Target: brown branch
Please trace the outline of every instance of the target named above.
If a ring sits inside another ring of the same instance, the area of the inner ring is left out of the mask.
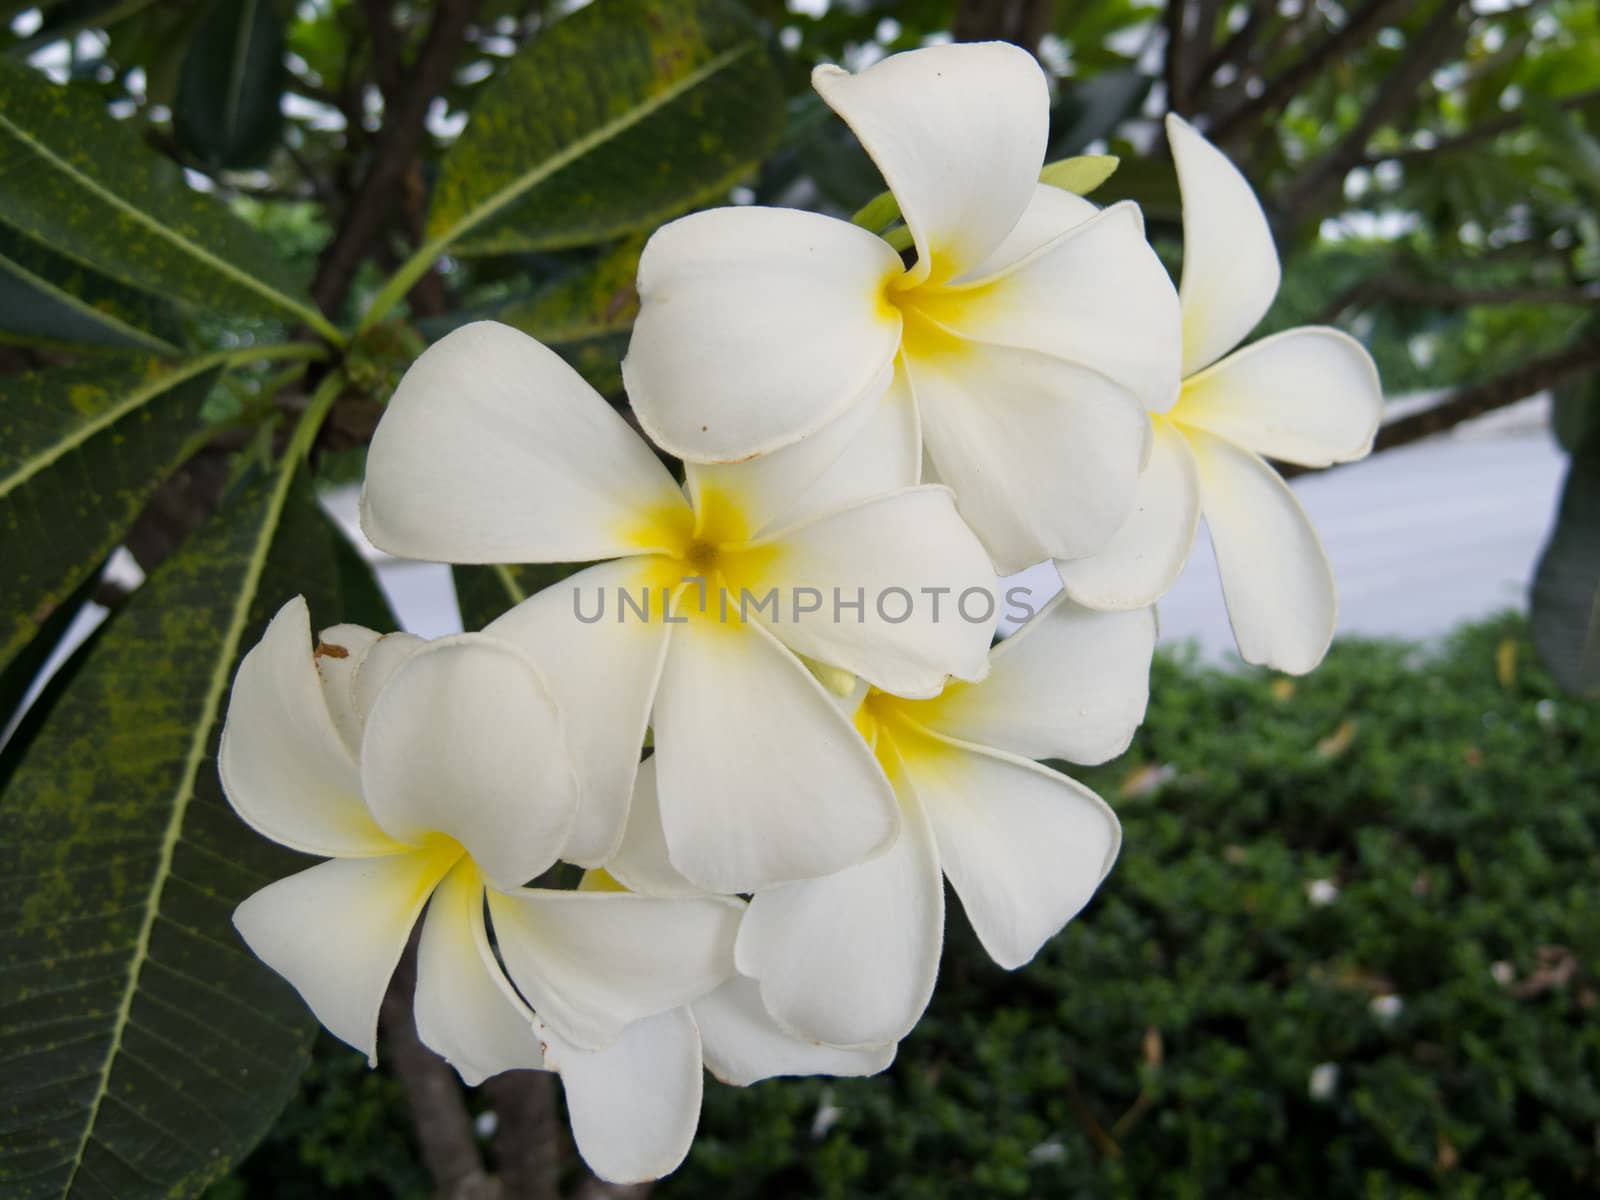
[[[516,1070],[490,1077],[483,1085],[497,1116],[494,1149],[504,1196],[511,1200],[559,1200],[560,1150],[564,1142],[555,1100],[553,1074],[544,1071]]]
[[[1426,147],[1409,147],[1388,152],[1367,153],[1356,165],[1371,166],[1386,162],[1405,163],[1429,158],[1436,154],[1451,152],[1492,140],[1506,133],[1518,130],[1526,125],[1526,118],[1520,113],[1513,113],[1481,124],[1457,134],[1439,138],[1433,145]],[[1550,107],[1565,111],[1600,102],[1600,89],[1593,89],[1546,101]]]
[[[952,24],[953,39],[962,42],[997,40],[1011,42],[1037,56],[1041,41],[1052,25],[1054,13],[1054,0],[958,0]]]
[[[1267,82],[1260,94],[1219,117],[1211,131],[1212,140],[1221,143],[1229,141],[1266,115],[1283,107],[1313,78],[1324,70],[1328,64],[1367,42],[1388,19],[1391,13],[1404,7],[1403,0],[1368,0],[1345,25],[1329,34],[1292,64]]]
[[[1271,6],[1262,0],[1252,0],[1245,22],[1211,53],[1201,65],[1197,77],[1198,82],[1210,87],[1215,74],[1225,66],[1234,66],[1241,81],[1245,76],[1244,65],[1271,12]]]
[[[1348,309],[1385,301],[1453,307],[1526,303],[1552,305],[1600,306],[1600,290],[1581,287],[1469,287],[1413,281],[1385,276],[1364,280],[1346,289],[1308,323],[1328,324]]]
[[[481,0],[439,0],[428,36],[408,77],[408,86],[398,104],[387,107],[368,170],[344,214],[336,234],[321,257],[312,293],[322,311],[332,316],[343,301],[358,269],[383,229],[410,164],[420,148],[425,134],[425,119],[432,100],[445,87],[466,42],[467,31]]]
[[[374,76],[387,106],[395,106],[401,102],[400,88],[403,75],[403,64],[395,28],[392,22],[390,0],[362,0],[361,7],[367,23],[373,55]]]
[[[416,938],[414,934],[381,1004],[380,1019],[384,1040],[384,1058],[406,1092],[422,1157],[440,1200],[495,1200],[499,1193],[498,1184],[485,1171],[459,1081],[454,1071],[420,1041],[412,1012],[416,978]]]
[[[1396,67],[1389,73],[1357,123],[1331,149],[1307,166],[1282,192],[1281,208],[1292,228],[1321,204],[1328,194],[1339,187],[1348,171],[1360,161],[1372,136],[1384,124],[1401,116],[1417,103],[1419,90],[1435,69],[1461,46],[1467,36],[1468,23],[1462,19],[1463,0],[1441,0],[1422,30],[1413,39]]]

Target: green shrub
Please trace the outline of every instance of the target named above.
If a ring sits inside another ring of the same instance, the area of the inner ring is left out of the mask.
[[[1075,1196],[1567,1196],[1600,1190],[1600,979],[1600,705],[1562,698],[1532,654],[1522,622],[1508,617],[1466,630],[1434,652],[1374,642],[1342,642],[1309,679],[1219,671],[1167,656],[1156,663],[1150,720],[1125,758],[1082,776],[1118,808],[1126,829],[1123,856],[1094,905],[1024,971],[1004,973],[986,960],[952,898],[945,966],[933,1007],[888,1074],[875,1080],[782,1080],[738,1090],[709,1085],[701,1134],[687,1165],[654,1193],[664,1198]],[[234,1196],[288,1196],[290,1165],[314,1173],[323,1195],[368,1195],[380,1174],[398,1194],[426,1194],[414,1168],[373,1157],[406,1145],[401,1111],[380,1143],[367,1121],[374,1088],[346,1079],[330,1094],[326,1056],[311,1092],[234,1182]]]

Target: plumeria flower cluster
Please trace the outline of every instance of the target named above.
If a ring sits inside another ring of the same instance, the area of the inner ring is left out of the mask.
[[[942,948],[948,878],[982,944],[1001,968],[1021,968],[1087,904],[1118,855],[1121,829],[1104,801],[1045,761],[1095,765],[1124,751],[1145,714],[1156,610],[1206,517],[1243,657],[1294,672],[1313,668],[1333,635],[1334,584],[1315,532],[1263,455],[1314,466],[1360,457],[1370,447],[1382,399],[1370,358],[1332,329],[1294,329],[1234,351],[1272,302],[1280,270],[1260,204],[1227,158],[1176,117],[1167,126],[1184,196],[1184,266],[1175,291],[1130,203],[1103,208],[1039,181],[1048,124],[1047,83],[1033,58],[1008,44],[944,45],[893,56],[855,75],[824,66],[813,83],[878,163],[904,224],[884,235],[813,213],[756,207],[707,210],[664,226],[647,245],[638,271],[641,308],[623,373],[642,436],[556,354],[515,330],[485,322],[459,328],[424,353],[401,380],[370,445],[361,521],[373,543],[394,554],[460,564],[589,563],[476,632],[433,641],[339,625],[313,637],[304,601],[288,602],[238,670],[219,758],[225,792],[241,817],[266,836],[326,860],[251,896],[234,919],[249,946],[294,986],[329,1030],[376,1060],[378,1007],[413,936],[417,1034],[472,1083],[509,1068],[559,1072],[578,1149],[598,1176],[629,1183],[671,1172],[693,1140],[705,1069],[734,1086],[784,1074],[870,1075],[887,1067],[931,1000]],[[1066,590],[996,645],[1002,575],[1049,559]],[[550,886],[559,862],[583,869],[576,889]]]

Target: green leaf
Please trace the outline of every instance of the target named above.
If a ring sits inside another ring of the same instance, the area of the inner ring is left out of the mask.
[[[321,617],[337,616],[336,572],[324,522],[292,457],[243,491],[133,596],[72,682],[10,783],[0,817],[0,1049],[8,1068],[0,1084],[7,1134],[0,1146],[0,1192],[13,1197],[115,1197],[119,1200],[195,1195],[249,1149],[291,1097],[316,1026],[291,988],[249,954],[230,925],[235,905],[264,884],[306,864],[238,822],[219,791],[214,759],[228,685],[239,658],[288,595],[304,591]]]
[[[548,345],[557,345],[629,330],[640,307],[635,282],[643,238],[630,238],[535,293],[532,297],[513,303],[496,314],[497,319],[527,333]]]
[[[372,321],[385,314],[438,255],[469,234],[479,235],[473,250],[495,252],[591,244],[648,228],[727,189],[772,147],[784,120],[780,83],[756,30],[740,6],[726,0],[609,0],[566,17],[538,36],[486,86],[465,130],[445,158],[428,218],[426,243],[374,303]]]
[[[1600,695],[1600,427],[1591,428],[1572,459],[1553,530],[1541,556],[1532,586],[1530,618],[1534,643],[1558,683],[1568,691],[1585,695]]]
[[[482,566],[452,566],[452,572],[464,628],[469,631],[477,631],[525,599],[583,569],[590,563],[569,564],[500,565]]]
[[[1080,155],[1047,163],[1040,173],[1040,182],[1083,196],[1088,195],[1108,180],[1117,169],[1120,161],[1115,155]]]
[[[183,335],[171,305],[159,298],[125,286],[67,256],[55,252],[0,223],[0,339],[87,346],[137,348],[176,356]]]
[[[5,562],[6,584],[0,603],[0,666],[26,644],[58,605],[105,559],[164,478],[196,449],[206,435],[199,410],[221,366],[214,358],[176,364],[162,359],[120,356],[7,377],[6,404],[0,408],[0,562]]]
[[[277,144],[282,127],[281,101],[285,80],[283,30],[272,0],[211,0],[184,58],[173,115],[175,136],[180,144],[203,162],[224,167],[254,166],[264,161]]]
[[[132,129],[111,118],[94,92],[84,88],[56,85],[37,72],[9,60],[0,60],[0,211],[13,227],[123,283],[209,309],[302,321],[337,343],[344,339],[311,303],[270,244],[210,198],[189,188],[178,168],[141,144]]]
[[[1560,386],[1555,390],[1552,415],[1552,427],[1559,443],[1569,454],[1574,453],[1593,429],[1600,428],[1600,378],[1583,377]]]

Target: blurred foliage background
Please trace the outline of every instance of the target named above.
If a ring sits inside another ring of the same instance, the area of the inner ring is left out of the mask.
[[[848,215],[883,187],[869,160],[808,87],[816,62],[855,66],[936,40],[1004,37],[1035,52],[1053,83],[1050,160],[1090,152],[1122,159],[1095,200],[1137,199],[1168,262],[1180,253],[1178,197],[1159,118],[1179,111],[1227,149],[1257,186],[1280,242],[1285,285],[1261,332],[1315,320],[1344,326],[1372,349],[1398,407],[1378,446],[1400,445],[1548,389],[1571,469],[1532,593],[1532,634],[1511,619],[1469,632],[1440,652],[1348,644],[1309,682],[1214,673],[1177,660],[1159,663],[1151,721],[1129,758],[1093,778],[1124,815],[1128,847],[1104,897],[1027,971],[1007,976],[986,965],[955,917],[937,1005],[886,1080],[712,1088],[700,1145],[663,1195],[1572,1195],[1595,1191],[1600,1162],[1593,977],[1600,758],[1600,561],[1600,8],[1581,0],[598,0],[587,6],[531,0],[0,0],[0,726],[0,1058],[0,1190],[7,1195],[423,1196],[603,1194],[547,1136],[550,1087],[510,1077],[464,1097],[399,1020],[385,1025],[392,1075],[322,1041],[292,995],[234,945],[227,912],[281,866],[224,812],[213,774],[221,680],[284,595],[308,593],[317,621],[392,625],[367,566],[315,507],[315,490],[359,478],[364,447],[394,379],[423,344],[464,320],[493,316],[541,337],[619,404],[638,252],[653,227],[698,205],[766,202]],[[458,572],[463,601],[492,612],[540,582],[533,572]],[[66,863],[100,881],[56,909],[36,901]],[[274,1047],[232,1086],[215,1076],[238,1041]],[[110,617],[76,650],[68,630],[103,612]]]

